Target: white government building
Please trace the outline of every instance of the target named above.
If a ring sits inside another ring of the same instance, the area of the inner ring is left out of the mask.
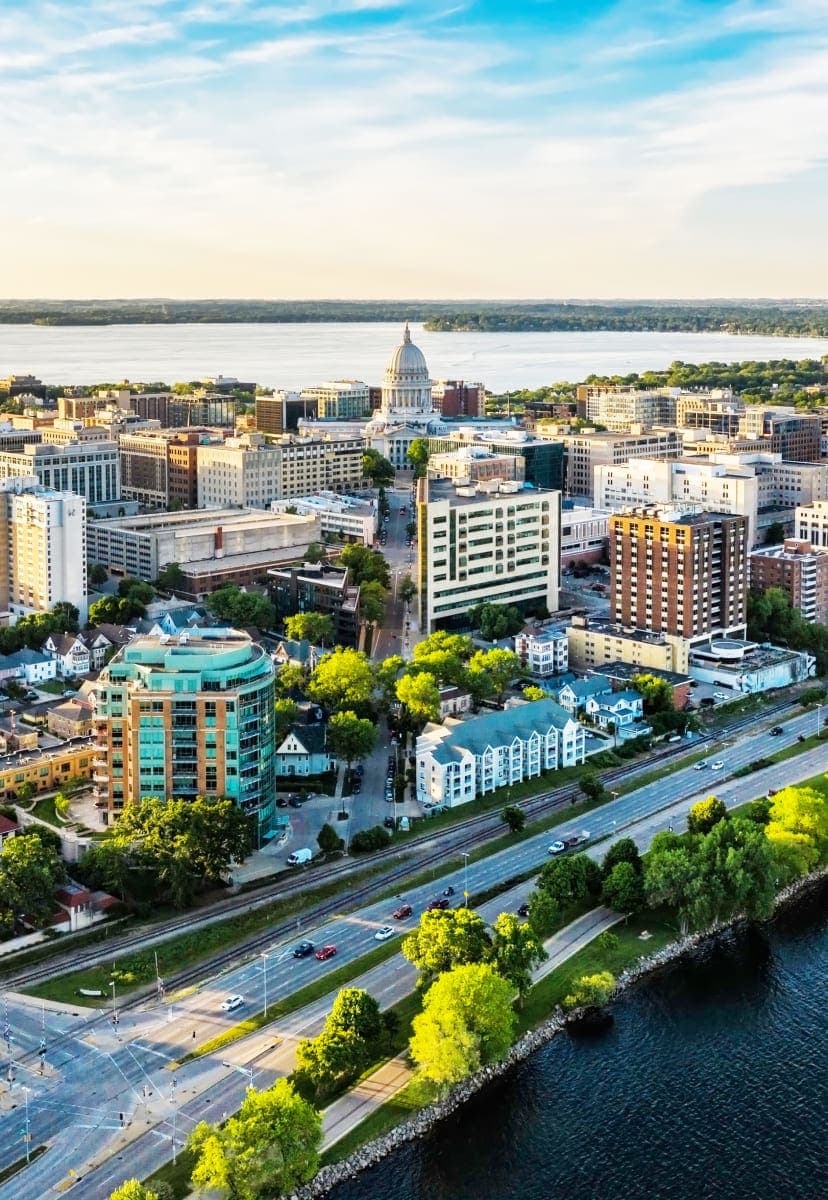
[[[409,467],[407,452],[413,440],[444,434],[447,428],[439,411],[434,409],[429,371],[422,351],[411,342],[409,327],[406,321],[403,342],[394,350],[386,370],[382,386],[381,405],[365,428],[366,445],[384,455],[398,470]]]
[[[416,743],[416,780],[417,798],[421,803],[453,807],[469,802],[498,788],[539,776],[542,772],[583,763],[585,758],[585,729],[552,699],[541,699],[463,721],[447,719],[443,725],[428,726]]]

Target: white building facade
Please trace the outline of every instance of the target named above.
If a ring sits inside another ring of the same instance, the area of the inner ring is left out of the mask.
[[[18,617],[47,611],[60,601],[70,602],[78,609],[81,625],[87,620],[86,500],[81,496],[40,487],[32,480],[6,479],[0,487],[0,539],[4,544],[3,558],[7,564],[0,586],[0,608],[8,611],[11,623]]]
[[[532,675],[543,678],[564,674],[568,669],[568,638],[566,629],[554,629],[529,626],[516,635],[514,640],[515,652]]]
[[[411,341],[409,327],[406,321],[402,343],[393,352],[384,376],[380,409],[376,411],[365,429],[366,444],[383,455],[398,469],[407,469],[411,465],[407,458],[408,449],[414,440],[444,433],[446,427],[439,411],[433,407],[432,384],[424,355]]]

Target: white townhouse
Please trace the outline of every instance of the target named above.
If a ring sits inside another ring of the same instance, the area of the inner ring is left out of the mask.
[[[455,807],[501,787],[539,776],[542,772],[583,763],[585,755],[584,728],[551,699],[541,699],[461,722],[450,718],[441,726],[429,726],[417,741],[416,789],[419,802]]]
[[[611,724],[617,729],[623,726],[629,726],[643,718],[643,696],[632,688],[608,694],[592,695],[587,698],[585,706],[586,715],[595,721],[604,730]]]
[[[528,626],[514,637],[515,652],[532,675],[544,678],[565,673],[568,669],[568,637],[566,629],[558,629],[535,626]]]

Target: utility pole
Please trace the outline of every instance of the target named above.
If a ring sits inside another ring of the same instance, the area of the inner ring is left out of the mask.
[[[460,852],[464,860],[464,899],[465,907],[468,908],[469,904],[468,877],[468,866],[469,852]]]
[[[29,1117],[29,1088],[24,1085],[23,1089],[25,1096],[25,1130],[24,1134],[26,1153],[26,1161],[28,1166],[30,1159],[30,1141],[31,1139]]]
[[[261,956],[263,963],[264,995],[264,1007],[263,1014],[266,1018],[268,1009],[267,990],[267,965],[269,956],[267,952],[262,951]]]

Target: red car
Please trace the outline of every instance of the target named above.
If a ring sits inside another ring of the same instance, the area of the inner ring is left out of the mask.
[[[398,920],[402,920],[408,917],[412,914],[412,907],[410,904],[404,903],[393,912],[394,919]]]
[[[320,961],[324,961],[329,959],[336,955],[337,949],[335,945],[326,945],[317,951],[315,955],[316,959]]]
[[[437,898],[430,901],[426,907],[425,911],[444,910],[449,908],[449,900],[443,897]]]

